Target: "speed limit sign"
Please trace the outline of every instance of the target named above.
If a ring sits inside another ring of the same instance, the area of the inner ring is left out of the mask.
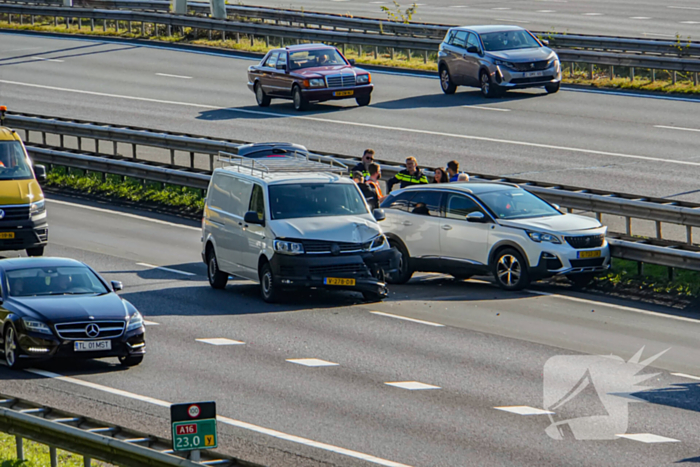
[[[199,405],[194,404],[188,407],[188,414],[190,418],[198,418],[201,412]]]

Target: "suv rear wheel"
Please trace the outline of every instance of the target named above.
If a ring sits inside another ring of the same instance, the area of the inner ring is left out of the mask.
[[[446,94],[454,94],[456,90],[457,86],[453,83],[448,69],[445,65],[440,70],[440,79],[442,91]]]
[[[492,266],[493,274],[498,285],[505,290],[514,291],[521,290],[529,285],[530,281],[527,264],[520,253],[516,250],[512,248],[507,248],[500,251],[495,257]]]

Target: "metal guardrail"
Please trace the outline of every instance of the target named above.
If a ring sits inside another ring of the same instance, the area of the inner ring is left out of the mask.
[[[199,467],[203,465],[214,465],[228,467],[245,465],[251,467],[257,467],[253,464],[209,450],[201,451],[200,461],[196,462],[180,456],[173,451],[171,441],[161,438],[38,404],[18,398],[0,395],[0,431],[16,436],[17,459],[24,460],[24,438],[49,446],[50,461],[52,466],[58,466],[57,448],[82,455],[85,459],[84,466],[89,467],[94,459],[125,467]]]
[[[10,113],[6,119],[8,125],[25,130],[25,139],[29,153],[38,161],[78,168],[90,171],[109,173],[202,189],[206,189],[215,158],[222,151],[236,154],[238,146],[248,142],[203,137],[194,135],[160,132],[143,128],[127,127],[33,115]],[[700,204],[575,187],[551,184],[510,177],[470,173],[472,180],[502,181],[514,183],[570,211],[577,210],[594,213],[600,219],[603,214],[626,218],[626,230],[622,237],[612,242],[614,256],[673,267],[700,270],[700,247],[693,245],[693,227],[700,227]],[[656,239],[632,238],[632,219],[656,222]],[[686,230],[686,243],[674,242],[663,239],[663,223],[682,225]],[[158,163],[138,158],[148,147],[168,151],[171,164]],[[80,146],[83,138],[95,139],[96,152],[91,153],[68,147],[66,137],[75,137],[74,146]],[[348,166],[360,161],[357,157],[314,151],[314,154],[333,157]],[[397,162],[380,161],[384,175],[392,176],[404,167]],[[176,165],[176,151],[188,153],[190,166]],[[112,142],[113,155],[99,152],[99,140]],[[198,154],[207,158],[208,170],[195,168]],[[129,144],[132,150],[130,155],[120,155],[117,142]],[[59,139],[59,146],[47,146],[47,134]],[[31,142],[32,131],[41,133],[41,144]]]

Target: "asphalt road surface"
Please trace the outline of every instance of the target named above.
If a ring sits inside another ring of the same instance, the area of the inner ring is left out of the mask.
[[[374,147],[380,159],[403,161],[408,155],[416,156],[421,166],[435,167],[457,158],[463,170],[652,196],[700,201],[697,181],[700,170],[697,148],[700,141],[699,100],[566,89],[552,96],[539,89],[508,93],[504,98],[484,100],[476,89],[460,88],[454,96],[443,96],[437,79],[399,74],[373,73],[375,89],[371,106],[359,109],[352,100],[315,105],[309,112],[295,113],[290,101],[276,101],[268,108],[256,107],[253,94],[246,88],[246,68],[254,62],[249,60],[87,40],[52,39],[26,35],[0,34],[0,101],[16,111],[253,141],[288,140],[316,150],[358,155],[367,147]]]
[[[571,292],[567,288],[539,285],[520,293],[504,293],[484,280],[458,282],[441,275],[417,275],[408,285],[393,287],[388,301],[375,304],[362,303],[359,293],[314,291],[294,294],[283,304],[269,305],[260,300],[257,287],[248,281],[232,280],[224,291],[210,289],[199,256],[200,234],[196,224],[93,204],[78,200],[52,197],[48,203],[51,227],[50,255],[73,257],[91,264],[108,280],[124,281],[122,296],[136,305],[147,318],[148,353],[142,365],[124,371],[114,360],[47,363],[19,373],[0,367],[0,391],[162,436],[169,436],[168,403],[216,400],[219,415],[220,449],[248,460],[272,466],[358,466],[569,465],[654,466],[697,461],[700,359],[697,338],[700,322],[666,309]],[[548,390],[573,387],[582,374],[567,380],[568,369],[586,355],[615,355],[628,362],[644,346],[641,361],[669,349],[641,373],[651,376],[642,386],[600,380],[601,374],[591,367],[595,386],[610,405],[603,407],[592,386],[553,414],[540,414]],[[566,433],[564,440],[552,440],[545,431],[550,423],[585,416],[610,414],[617,423],[610,439],[585,441]],[[306,366],[296,359],[319,359],[322,366]],[[229,345],[215,345],[206,339],[227,339]],[[390,383],[411,383],[410,389]]]

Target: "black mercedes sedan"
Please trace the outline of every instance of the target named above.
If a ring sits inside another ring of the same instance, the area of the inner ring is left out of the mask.
[[[122,287],[121,282],[114,281],[109,284],[91,268],[83,263],[72,259],[46,257],[42,258],[17,258],[0,260],[0,321],[2,325],[2,348],[9,368],[18,369],[32,361],[63,357],[78,359],[117,357],[123,366],[135,366],[142,362],[145,352],[145,331],[143,317],[133,305],[116,294]]]

